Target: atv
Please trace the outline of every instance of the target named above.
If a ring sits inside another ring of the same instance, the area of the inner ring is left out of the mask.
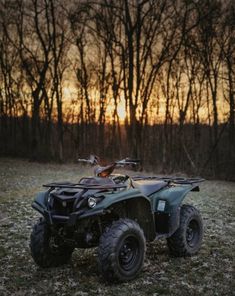
[[[87,248],[98,247],[98,260],[101,272],[105,280],[112,282],[121,282],[134,279],[141,270],[143,265],[146,248],[146,241],[150,242],[156,239],[166,238],[170,253],[175,256],[191,256],[198,252],[201,245],[203,234],[203,225],[201,216],[198,210],[191,205],[182,204],[186,194],[192,191],[199,191],[199,184],[204,179],[196,178],[190,178],[147,176],[138,176],[132,177],[121,174],[112,174],[114,168],[122,166],[133,166],[138,164],[138,160],[124,159],[103,167],[99,165],[99,157],[92,157],[88,159],[80,159],[80,161],[95,164],[95,177],[82,177],[78,183],[62,182],[43,185],[48,190],[39,193],[31,206],[43,216],[34,226],[31,235],[30,249],[34,261],[41,267],[53,267],[68,263],[75,248]]]

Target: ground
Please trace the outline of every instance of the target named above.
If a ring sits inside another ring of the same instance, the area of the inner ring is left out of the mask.
[[[128,283],[111,285],[105,284],[98,271],[96,256],[96,250],[75,250],[70,263],[62,267],[50,269],[42,269],[35,265],[31,257],[29,247],[29,238],[32,227],[39,215],[30,207],[36,192],[44,189],[40,185],[52,181],[60,181],[64,180],[75,181],[83,174],[91,174],[87,168],[83,168],[75,164],[60,165],[56,164],[39,164],[20,160],[1,158],[0,163],[0,295],[72,295],[76,296],[101,295],[181,295],[209,295],[214,296],[219,295],[234,295],[235,288],[233,280],[234,270],[235,238],[235,183],[219,181],[207,181],[203,183],[199,193],[192,193],[186,201],[196,206],[202,213],[205,231],[202,248],[196,256],[189,258],[173,258],[169,256],[166,241],[156,241],[147,245],[147,253],[144,268],[136,280]]]

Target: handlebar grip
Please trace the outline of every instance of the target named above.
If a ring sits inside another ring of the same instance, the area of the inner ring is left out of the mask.
[[[90,164],[94,163],[90,160],[84,159],[78,159],[78,163],[79,162],[92,163]]]

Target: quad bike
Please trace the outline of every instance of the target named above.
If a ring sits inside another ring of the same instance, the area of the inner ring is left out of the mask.
[[[101,272],[105,279],[110,282],[116,281],[120,282],[131,280],[140,272],[144,261],[146,246],[146,242],[161,238],[166,238],[170,253],[175,256],[191,256],[198,252],[201,245],[203,234],[203,223],[199,212],[194,206],[182,204],[186,194],[192,191],[199,191],[199,184],[204,179],[194,178],[190,179],[169,177],[147,177],[141,176],[131,177],[127,175],[111,174],[116,166],[137,165],[137,160],[125,159],[104,167],[98,166],[99,158],[93,157],[88,160],[79,160],[96,165],[94,177],[83,177],[77,184],[66,182],[45,184],[47,191],[39,193],[31,206],[43,216],[33,227],[30,245],[32,257],[37,264],[42,267],[50,267],[62,265],[68,262],[75,248],[85,248],[98,247],[98,260]]]

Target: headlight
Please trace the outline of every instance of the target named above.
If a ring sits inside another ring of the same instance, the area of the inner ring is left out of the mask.
[[[90,208],[94,208],[96,206],[96,202],[97,203],[95,198],[93,197],[89,197],[88,200],[88,205]]]
[[[159,200],[158,203],[157,210],[163,212],[165,210],[166,202],[165,200]]]

